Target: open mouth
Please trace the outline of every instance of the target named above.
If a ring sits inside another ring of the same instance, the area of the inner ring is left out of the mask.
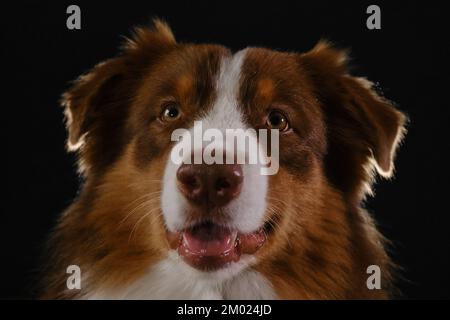
[[[207,221],[196,225],[178,232],[168,232],[168,239],[171,248],[177,250],[178,254],[182,257],[184,261],[193,267],[202,270],[216,270],[227,266],[233,262],[238,262],[242,254],[254,254],[264,244],[266,237],[262,227],[255,232],[247,233],[241,233],[235,230]]]

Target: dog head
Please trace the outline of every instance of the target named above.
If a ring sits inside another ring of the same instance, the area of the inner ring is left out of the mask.
[[[347,68],[346,53],[322,42],[306,54],[288,53],[258,48],[249,48],[233,53],[221,46],[177,43],[167,24],[157,21],[154,29],[139,28],[132,39],[127,42],[119,56],[98,65],[86,75],[81,77],[63,97],[69,134],[68,148],[78,152],[81,173],[86,177],[85,192],[95,194],[91,222],[117,251],[131,241],[162,256],[172,249],[190,266],[203,271],[223,269],[240,261],[252,262],[267,257],[287,244],[291,236],[301,234],[316,218],[313,213],[332,201],[325,190],[333,189],[344,203],[358,204],[370,185],[374,169],[386,178],[392,174],[394,152],[402,134],[405,117],[388,102],[373,91],[369,81],[349,75]],[[260,150],[267,152],[270,162],[235,161],[240,156],[246,160]],[[238,130],[236,136],[246,138],[247,144],[228,143],[228,130]],[[263,169],[271,166],[277,169],[270,174],[262,174]],[[201,130],[202,141],[190,140]],[[173,160],[186,145],[179,162]],[[268,139],[262,139],[262,130],[267,130]],[[200,162],[194,160],[200,153]]]

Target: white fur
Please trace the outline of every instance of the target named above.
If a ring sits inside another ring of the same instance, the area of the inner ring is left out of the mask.
[[[254,256],[242,256],[240,260],[223,269],[212,272],[200,271],[189,266],[180,258],[176,252],[172,251],[167,259],[154,266],[145,278],[141,279],[122,292],[117,294],[116,298],[199,299],[274,299],[275,295],[270,283],[260,274],[249,267],[255,262]],[[220,130],[225,134],[225,129],[247,129],[243,116],[239,108],[237,98],[239,91],[239,83],[242,64],[247,51],[243,50],[230,57],[223,57],[216,87],[217,98],[209,113],[201,118],[203,130],[212,129]],[[266,208],[267,176],[260,175],[260,165],[253,165],[243,164],[244,181],[239,197],[231,202],[224,210],[228,213],[230,226],[235,228],[241,232],[252,232],[261,227]],[[162,205],[163,214],[168,229],[172,231],[181,229],[186,226],[188,203],[177,189],[176,182],[176,173],[179,166],[169,158],[167,162],[163,178]],[[190,128],[191,135],[195,128]],[[235,153],[243,150],[234,150]]]
[[[153,266],[146,276],[139,279],[125,289],[112,292],[113,291],[96,290],[80,298],[85,299],[209,299],[275,299],[276,295],[270,283],[263,275],[247,267],[254,261],[254,257],[244,257],[238,262],[234,264],[229,268],[211,272],[201,272],[189,266],[178,256],[176,252],[172,251],[166,259]]]
[[[217,93],[217,98],[210,112],[201,118],[203,130],[212,129],[220,130],[225,134],[225,129],[247,129],[248,125],[244,122],[242,113],[239,109],[237,98],[239,93],[239,84],[242,64],[246,55],[246,50],[242,50],[231,57],[223,57],[216,87]],[[261,164],[245,164],[243,167],[244,179],[240,195],[223,210],[229,215],[229,226],[245,233],[254,231],[261,227],[266,207],[267,177],[260,174]],[[186,226],[186,210],[188,203],[177,189],[176,182],[176,172],[179,166],[172,161],[169,156],[165,170],[163,180],[162,203],[162,209],[167,228],[172,231],[181,229]],[[234,150],[234,152],[242,152],[242,150]]]

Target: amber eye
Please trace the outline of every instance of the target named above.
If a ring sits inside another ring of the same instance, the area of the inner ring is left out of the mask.
[[[287,131],[289,128],[289,123],[286,116],[282,113],[279,111],[271,111],[268,116],[266,122],[267,127],[271,129],[277,129],[281,131]]]
[[[164,121],[172,121],[177,120],[180,116],[181,112],[179,106],[175,103],[171,103],[167,105],[166,105],[161,115],[161,119]]]

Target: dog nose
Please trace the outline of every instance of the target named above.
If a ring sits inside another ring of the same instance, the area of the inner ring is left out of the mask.
[[[241,165],[235,164],[182,164],[177,171],[178,187],[184,196],[189,200],[198,205],[203,205],[209,208],[221,207],[227,204],[240,194],[243,181],[243,173]]]

